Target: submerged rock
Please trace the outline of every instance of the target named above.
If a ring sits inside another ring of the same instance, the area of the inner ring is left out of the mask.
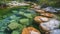
[[[12,30],[18,28],[19,24],[16,22],[12,22],[7,26]]]
[[[10,34],[19,34],[19,32],[18,31],[14,31]]]
[[[29,25],[30,23],[29,24],[29,19],[23,18],[25,19],[20,19],[20,23],[25,25]]]

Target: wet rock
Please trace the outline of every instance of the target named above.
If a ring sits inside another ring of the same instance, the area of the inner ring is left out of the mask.
[[[44,13],[46,11],[42,10],[34,10],[39,13]]]
[[[48,12],[56,13],[57,11],[56,12],[55,8],[51,7],[47,7],[42,9]]]
[[[58,11],[57,14],[60,14],[60,8],[54,8]]]
[[[47,17],[54,17],[54,14],[48,13],[41,13],[40,15]]]
[[[37,16],[33,19],[40,24],[40,23],[45,22],[49,20],[49,18],[40,16]]]
[[[28,6],[29,4],[22,2],[24,3],[20,3],[16,1],[11,1],[11,2],[6,5],[9,5],[10,7],[21,6]]]
[[[38,30],[33,27],[28,27],[26,29],[25,27],[22,31],[22,34],[42,34],[38,31],[40,30]]]
[[[31,6],[31,8],[38,9],[40,9],[40,6],[35,4]]]
[[[43,30],[48,31],[53,30],[59,28],[60,21],[59,21],[55,19],[51,19],[50,21],[42,23],[40,25]]]
[[[49,33],[52,34],[60,34],[60,29],[55,29],[57,30],[53,30]]]
[[[60,11],[60,8],[54,8],[58,11]]]

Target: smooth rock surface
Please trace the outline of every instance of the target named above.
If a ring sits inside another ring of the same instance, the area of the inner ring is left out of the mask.
[[[54,12],[52,13],[57,12],[55,9],[56,8],[51,7],[47,7],[43,9],[46,11],[50,12]]]
[[[60,34],[60,29],[55,29],[57,30],[53,30],[49,33],[52,34]]]
[[[42,23],[39,25],[43,28],[41,29],[48,31],[53,30],[59,28],[60,21],[59,21],[55,19],[51,19],[50,21]]]

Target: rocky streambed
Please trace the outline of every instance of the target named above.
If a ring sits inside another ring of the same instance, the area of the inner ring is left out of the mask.
[[[27,4],[31,5],[28,8],[25,6],[25,7],[16,8],[16,9],[15,8],[11,10],[11,15],[5,18],[3,20],[0,20],[0,34],[56,34],[58,30],[58,34],[59,34],[59,31],[60,31],[59,29],[60,29],[59,27],[60,27],[60,20],[59,20],[58,16],[57,16],[58,14],[57,13],[59,13],[60,9],[57,8],[53,8],[53,7],[40,8],[41,6],[38,5],[36,3],[31,3],[31,2],[28,3],[27,1]],[[14,4],[15,6],[16,4]],[[12,4],[13,5],[13,4]],[[57,14],[57,15],[56,15]]]

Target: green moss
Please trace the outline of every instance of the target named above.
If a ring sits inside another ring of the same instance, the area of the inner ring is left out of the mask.
[[[8,27],[13,30],[14,29],[18,28],[19,24],[17,23],[12,22],[12,23],[9,24]]]
[[[10,34],[19,34],[19,32],[18,31],[14,31]]]
[[[18,30],[19,29],[21,32],[22,30],[22,29],[26,27],[25,25],[19,24]]]
[[[20,15],[24,15],[24,12],[20,11],[19,13]]]
[[[33,14],[25,13],[24,16],[26,16],[28,18],[33,18],[32,15]]]
[[[25,25],[29,25],[29,19],[23,18],[25,19],[20,19],[20,23]]]

